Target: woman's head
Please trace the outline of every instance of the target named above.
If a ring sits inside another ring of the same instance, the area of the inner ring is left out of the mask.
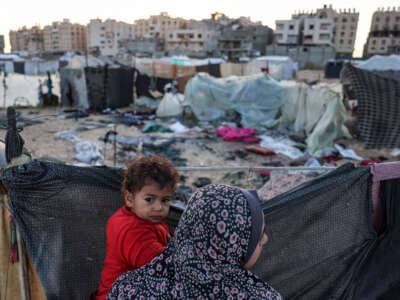
[[[248,261],[254,262],[258,257],[262,245],[266,243],[265,237],[261,234],[263,225],[263,215],[256,194],[252,194],[253,199],[249,201],[245,191],[239,188],[223,185],[209,185],[199,190],[192,196],[182,217],[175,236],[183,243],[187,243],[187,247],[183,247],[183,256],[190,251],[199,258],[211,262],[216,265],[228,263],[237,267],[248,267]],[[254,252],[257,257],[253,257]]]

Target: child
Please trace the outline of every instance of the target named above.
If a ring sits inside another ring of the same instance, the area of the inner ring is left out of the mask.
[[[171,201],[179,176],[172,163],[162,157],[150,155],[137,158],[131,161],[128,165],[122,186],[122,192],[124,196],[126,205],[113,214],[107,223],[107,238],[106,255],[99,288],[92,298],[98,300],[105,298],[114,281],[125,272],[139,268],[148,263],[165,249],[169,239],[169,230],[163,219],[168,215]]]

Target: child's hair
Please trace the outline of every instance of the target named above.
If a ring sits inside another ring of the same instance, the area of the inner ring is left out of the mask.
[[[156,155],[149,155],[145,156],[142,156],[135,158],[128,163],[121,189],[122,193],[129,192],[134,195],[144,187],[147,184],[149,180],[159,184],[161,189],[167,187],[175,188],[179,180],[179,174],[172,163],[164,157]]]

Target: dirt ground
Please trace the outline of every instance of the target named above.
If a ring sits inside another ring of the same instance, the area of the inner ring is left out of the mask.
[[[72,143],[55,137],[56,133],[67,130],[76,130],[83,127],[103,126],[103,128],[98,128],[73,132],[75,136],[82,140],[90,141],[99,145],[105,155],[104,159],[97,162],[102,165],[113,166],[113,160],[114,156],[113,145],[109,143],[105,146],[104,142],[98,139],[111,130],[117,131],[118,135],[135,136],[151,135],[156,137],[175,138],[174,143],[168,147],[172,147],[180,159],[180,164],[190,167],[207,166],[260,166],[264,163],[279,162],[283,165],[288,166],[292,160],[282,155],[266,156],[243,151],[244,143],[222,142],[213,129],[209,135],[199,134],[187,135],[187,134],[153,133],[145,134],[141,132],[141,127],[110,124],[110,115],[93,114],[88,117],[79,119],[65,118],[65,114],[60,114],[61,108],[27,108],[19,110],[24,118],[43,121],[43,123],[24,127],[21,135],[25,141],[25,146],[31,151],[33,158],[48,157],[70,164],[80,163],[73,157],[77,154]],[[199,177],[209,177],[213,183],[227,183],[234,184],[239,182],[243,186],[249,186],[249,182],[257,181],[259,176],[246,172],[209,172],[182,172],[187,177],[186,182],[191,184]],[[340,143],[353,150],[365,159],[376,159],[388,161],[394,161],[399,159],[390,154],[394,149],[365,150],[363,141],[353,139],[342,139],[336,142]],[[129,159],[140,153],[140,148],[135,151],[121,151],[118,147],[116,167],[124,167]],[[323,78],[323,73],[319,71],[301,71],[298,79],[311,80]],[[324,164],[328,166],[340,165],[349,161],[358,164],[357,160],[343,159],[334,163]],[[1,128],[0,137],[4,139],[7,131]],[[132,111],[132,108],[127,108],[120,111],[128,110]],[[329,82],[337,82],[337,80],[329,80]]]

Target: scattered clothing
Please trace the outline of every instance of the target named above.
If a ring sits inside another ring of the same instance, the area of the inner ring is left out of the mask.
[[[263,147],[259,145],[253,145],[249,146],[246,146],[243,148],[247,151],[259,154],[266,156],[270,156],[275,155],[277,154],[273,151],[272,151],[265,147]]]
[[[254,128],[244,128],[226,127],[222,127],[217,129],[217,132],[218,136],[221,136],[223,141],[241,142],[250,143],[257,143],[261,141],[261,139],[257,137],[255,137],[256,131]]]

